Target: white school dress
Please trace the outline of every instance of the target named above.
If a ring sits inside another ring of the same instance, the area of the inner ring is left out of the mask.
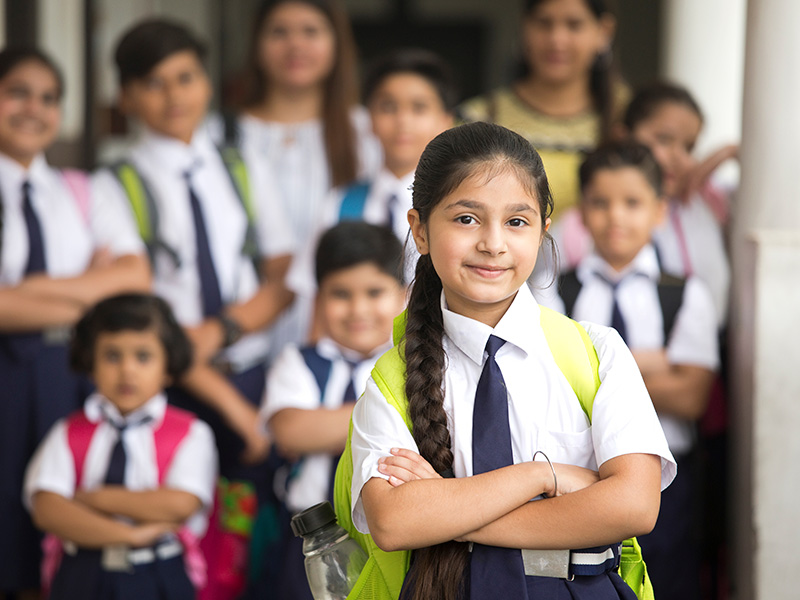
[[[370,358],[363,358],[360,354],[342,347],[329,338],[323,338],[314,347],[320,356],[331,361],[330,373],[322,394],[311,370],[303,358],[298,347],[294,345],[287,346],[279,356],[269,371],[264,399],[260,412],[260,420],[266,427],[271,418],[281,410],[292,408],[308,410],[316,410],[321,408],[334,409],[341,407],[345,393],[351,379],[351,367],[348,361],[357,365],[352,369],[352,379],[357,397],[363,392],[372,369],[380,356],[391,347],[390,343],[376,350]],[[298,512],[327,499],[331,483],[330,479],[334,462],[338,457],[325,453],[304,456],[299,471],[288,485],[285,502],[291,512]]]
[[[213,435],[208,425],[200,419],[194,419],[186,436],[179,444],[163,481],[163,487],[188,492],[198,498],[203,505],[185,523],[195,536],[201,537],[206,530],[208,514],[213,504],[217,473],[217,454]],[[33,495],[41,491],[46,491],[73,499],[76,488],[74,460],[67,440],[67,420],[63,419],[55,424],[35,453],[26,471],[23,496],[24,503],[30,511]],[[141,407],[127,416],[128,422],[135,422],[146,416],[152,419],[149,423],[127,428],[122,434],[126,453],[125,488],[133,492],[159,489],[159,481],[153,431],[159,427],[167,406],[166,396],[158,394]],[[83,489],[92,490],[102,486],[105,478],[112,452],[118,438],[117,430],[108,420],[120,423],[123,419],[113,404],[100,394],[92,394],[86,401],[83,409],[88,420],[98,424],[86,454],[82,477]]]
[[[157,251],[154,268],[154,291],[169,303],[179,323],[184,326],[194,326],[203,321],[200,280],[197,267],[195,229],[185,174],[191,171],[191,183],[202,209],[212,255],[224,304],[245,302],[255,294],[259,285],[257,271],[249,257],[242,254],[247,224],[246,213],[218,151],[205,127],[200,127],[189,144],[146,130],[127,156],[151,191],[158,209],[160,236],[180,257],[180,265],[166,252]],[[278,195],[276,183],[267,165],[251,160],[244,154],[256,217],[256,233],[260,253],[266,258],[294,253],[294,239],[284,215],[283,202]],[[223,353],[236,372],[241,372],[263,361],[268,352],[270,340],[266,330],[247,335]],[[102,170],[95,177],[97,187],[106,194],[128,202],[124,189],[110,170]]]
[[[454,458],[453,470],[456,477],[472,476],[472,419],[475,394],[483,365],[486,342],[492,333],[507,341],[495,355],[508,390],[510,430],[514,463],[531,461],[535,452],[541,450],[553,461],[597,470],[606,461],[624,454],[643,453],[661,456],[661,489],[665,488],[676,475],[676,467],[650,399],[632,356],[617,333],[610,328],[582,322],[597,350],[601,383],[594,401],[591,426],[572,389],[553,358],[540,325],[540,309],[527,286],[523,286],[495,328],[447,310],[443,294],[441,301],[445,333],[443,341],[447,364],[443,385],[445,392],[444,405]],[[361,499],[361,489],[373,477],[388,478],[378,471],[378,459],[389,456],[392,447],[418,449],[411,433],[398,412],[385,399],[374,382],[369,380],[365,393],[354,409],[352,444],[354,471],[351,491],[353,524],[362,532],[369,533]]]
[[[726,324],[730,297],[730,266],[722,227],[707,204],[699,194],[695,194],[687,203],[671,201],[669,207],[669,214],[663,226],[655,231],[653,237],[660,254],[661,263],[665,272],[686,278],[693,274],[704,282],[711,294],[719,326]]]
[[[362,215],[363,221],[377,225],[387,225],[390,211],[392,215],[393,230],[403,245],[409,236],[410,229],[408,224],[407,213],[412,207],[412,195],[411,188],[414,177],[414,171],[402,178],[398,178],[383,168],[378,176],[369,183],[369,188]],[[287,285],[297,296],[313,298],[317,290],[315,271],[315,258],[318,242],[325,231],[339,222],[340,211],[348,186],[329,191],[318,228],[309,242],[300,246],[287,275]],[[405,272],[406,284],[412,281],[418,255],[412,240],[406,249]]]
[[[621,273],[616,272],[594,252],[586,257],[577,268],[576,275],[582,286],[573,309],[573,318],[606,325],[610,323],[614,298],[611,286],[603,278],[613,281],[620,281],[617,291],[618,304],[627,330],[627,343],[631,350],[657,350],[666,347],[669,363],[699,366],[714,371],[719,367],[719,356],[716,314],[711,296],[703,282],[696,277],[689,278],[686,282],[683,298],[669,340],[664,340],[663,318],[657,290],[657,284],[661,274],[654,248],[650,244],[642,249],[630,265]],[[694,444],[694,424],[670,415],[658,415],[672,452],[676,457],[686,454]],[[563,312],[563,303],[559,298],[550,307]]]
[[[244,114],[239,120],[242,148],[255,157],[268,163],[275,173],[278,190],[284,201],[290,227],[300,248],[314,239],[332,183],[324,142],[324,124],[318,119],[290,124],[264,121]],[[380,144],[373,134],[368,113],[362,106],[351,109],[351,119],[356,135],[356,145],[358,156],[357,180],[370,180],[375,177],[383,162],[383,155]],[[304,343],[307,337],[313,301],[305,297],[298,297],[291,308],[282,316],[275,329],[276,344],[273,355],[288,343]]]

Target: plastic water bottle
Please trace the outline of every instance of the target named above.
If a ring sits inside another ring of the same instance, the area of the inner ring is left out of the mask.
[[[295,535],[303,537],[303,552],[305,556],[305,568],[310,589],[315,600],[345,600],[355,584],[367,560],[367,556],[359,544],[337,523],[334,509],[327,500],[293,516],[291,520],[291,526]]]

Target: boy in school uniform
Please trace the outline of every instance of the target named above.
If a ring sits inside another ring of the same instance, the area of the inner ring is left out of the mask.
[[[281,453],[298,459],[290,466],[292,475],[288,476],[284,503],[290,515],[331,498],[334,470],[345,444],[353,405],[363,390],[375,362],[391,345],[393,320],[404,308],[405,292],[401,270],[402,246],[390,229],[357,221],[341,222],[322,235],[316,253],[316,277],[319,288],[318,302],[327,334],[314,345],[299,347],[291,345],[284,349],[269,372],[265,397],[260,415]],[[280,572],[277,597],[290,599],[311,598],[303,566],[302,541],[286,531],[286,562]]]
[[[264,165],[248,159],[239,164],[246,169],[246,184],[239,182],[203,125],[211,97],[211,85],[203,63],[205,48],[187,29],[174,23],[156,20],[140,23],[127,32],[118,45],[115,56],[120,82],[120,105],[124,113],[140,122],[143,132],[120,166],[99,172],[95,183],[109,195],[129,199],[151,253],[155,292],[166,299],[192,341],[196,356],[194,368],[181,383],[182,390],[204,403],[210,412],[195,404],[190,406],[212,422],[220,445],[222,474],[237,470],[242,439],[249,454],[262,457],[268,444],[257,433],[255,408],[260,401],[264,378],[263,362],[270,345],[266,329],[292,299],[282,282],[294,247],[271,176]],[[131,178],[138,183],[147,205],[145,216],[132,192]],[[220,414],[227,427],[222,427],[212,413]],[[171,400],[183,394],[172,389]],[[248,188],[248,198],[242,197],[242,187]]]
[[[632,141],[603,146],[588,157],[580,169],[582,219],[593,240],[595,250],[580,262],[575,270],[559,277],[559,295],[551,305],[574,318],[616,327],[632,351],[659,416],[669,446],[678,463],[678,476],[662,494],[660,515],[653,533],[639,538],[658,598],[699,598],[699,561],[695,522],[698,490],[694,488],[695,421],[703,414],[719,359],[715,310],[710,292],[698,278],[682,280],[662,272],[651,236],[667,215],[667,204],[661,193],[661,172],[648,148]],[[675,558],[679,556],[682,566],[680,578],[674,575]]]
[[[361,181],[332,191],[320,219],[318,233],[340,221],[361,220],[389,227],[401,241],[405,242],[409,230],[407,215],[412,205],[411,185],[417,163],[427,143],[454,123],[453,111],[457,100],[456,87],[448,65],[434,53],[416,49],[396,50],[377,60],[366,76],[363,97],[371,118],[373,130],[383,149],[384,163],[378,175],[370,181]],[[316,246],[312,243],[301,250],[289,271],[286,284],[299,296],[313,297],[315,291],[313,251]],[[406,258],[406,279],[413,277],[417,254],[409,253]]]

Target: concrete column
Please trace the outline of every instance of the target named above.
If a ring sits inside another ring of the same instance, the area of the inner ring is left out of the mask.
[[[747,15],[740,194],[734,210],[731,243],[735,289],[731,314],[732,338],[733,443],[732,452],[734,540],[731,573],[735,598],[760,600],[796,598],[800,560],[795,539],[800,529],[800,476],[796,473],[800,457],[800,379],[797,365],[800,354],[795,336],[800,332],[800,186],[796,183],[800,167],[800,76],[800,40],[796,30],[800,20],[800,4],[794,0],[750,0]]]
[[[664,0],[662,7],[662,77],[687,87],[698,101],[705,115],[704,127],[696,148],[697,157],[702,157],[721,146],[739,141],[741,134],[742,86],[743,76],[745,21],[747,0]],[[739,172],[733,165],[726,165],[722,176],[729,185],[735,183]]]

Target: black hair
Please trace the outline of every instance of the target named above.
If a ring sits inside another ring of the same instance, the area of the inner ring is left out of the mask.
[[[153,19],[140,22],[128,30],[118,42],[114,56],[120,85],[125,85],[133,80],[144,78],[163,60],[177,53],[185,51],[193,52],[202,63],[206,54],[206,47],[189,29],[179,23],[160,19]]]
[[[427,223],[434,208],[461,183],[470,176],[483,175],[490,177],[510,169],[539,204],[543,232],[546,219],[552,211],[553,201],[541,158],[531,144],[519,135],[499,125],[477,122],[456,127],[442,133],[432,140],[423,152],[416,170],[413,188],[413,205],[423,226]],[[430,255],[426,253],[419,258],[408,304],[405,338],[406,392],[413,436],[423,457],[440,473],[452,469],[453,457],[446,415],[443,408],[444,392],[442,387],[445,364],[445,356],[442,341],[444,330],[442,313],[439,306],[442,283],[434,268]],[[413,600],[436,598],[454,600],[460,597],[469,555],[466,544],[455,541],[415,550],[413,576]]]
[[[641,88],[632,98],[624,115],[623,123],[630,133],[636,126],[650,118],[663,105],[669,103],[677,104],[685,107],[697,115],[702,124],[703,115],[699,105],[687,89],[678,85],[666,82],[656,82]]]
[[[606,52],[598,53],[591,67],[589,80],[590,86],[590,91],[594,107],[600,117],[599,139],[606,139],[610,137],[615,117],[614,94],[614,84],[621,79],[614,62],[612,52],[609,48]],[[615,16],[616,8],[614,0],[582,0],[586,6],[597,20],[607,16]],[[549,0],[526,0],[523,14],[527,17],[531,15],[540,5]],[[530,73],[530,68],[523,60],[523,65],[519,75],[524,76]]]
[[[162,299],[154,295],[130,293],[110,297],[99,302],[84,315],[77,324],[73,333],[70,349],[70,365],[78,373],[91,374],[94,367],[95,348],[98,336],[106,332],[119,332],[127,330],[141,331],[152,329],[156,331],[167,356],[167,373],[173,380],[178,378],[188,370],[192,361],[192,346],[183,330],[176,320],[168,304]]]
[[[363,89],[363,100],[366,105],[371,101],[373,95],[388,77],[396,74],[407,73],[416,75],[426,80],[435,90],[446,112],[451,113],[455,110],[458,99],[458,91],[454,76],[449,64],[438,55],[427,50],[416,48],[408,48],[395,50],[375,60],[371,65],[365,77]]]
[[[48,55],[37,49],[28,47],[11,47],[0,51],[0,79],[2,79],[18,66],[29,61],[37,62],[49,69],[52,73],[57,82],[58,98],[61,99],[64,93],[64,82],[62,74],[59,68]]]
[[[642,174],[659,197],[662,195],[662,172],[654,156],[648,147],[632,140],[610,142],[602,145],[588,155],[580,167],[579,174],[580,187],[582,191],[589,185],[597,172],[603,170],[615,170],[627,167],[635,168]]]
[[[396,279],[401,286],[404,282],[402,267],[403,259],[403,247],[391,229],[361,221],[343,221],[326,231],[321,237],[317,246],[315,261],[316,266],[315,271],[317,283],[320,286],[326,277],[338,271],[366,263],[373,264],[382,272]]]

